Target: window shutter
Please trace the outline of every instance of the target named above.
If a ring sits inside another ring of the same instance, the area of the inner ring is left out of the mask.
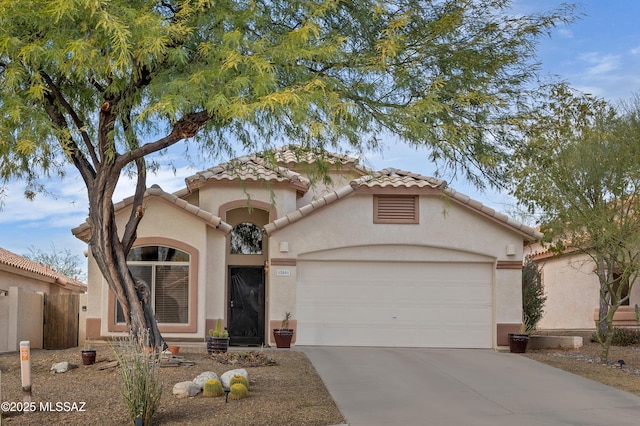
[[[418,196],[404,196],[378,195],[374,197],[374,223],[419,224],[418,205]]]

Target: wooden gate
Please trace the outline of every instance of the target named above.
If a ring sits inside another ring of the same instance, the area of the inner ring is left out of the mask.
[[[43,344],[43,349],[64,349],[78,346],[79,316],[79,295],[75,294],[45,294],[44,315]]]

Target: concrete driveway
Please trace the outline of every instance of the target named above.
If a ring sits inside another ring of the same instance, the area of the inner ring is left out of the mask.
[[[297,347],[309,357],[350,426],[374,425],[547,425],[640,425],[640,397],[600,384],[537,362],[520,355],[482,350],[400,348],[337,347]]]

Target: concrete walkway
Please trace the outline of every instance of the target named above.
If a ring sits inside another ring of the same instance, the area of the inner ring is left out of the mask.
[[[521,355],[483,350],[349,347],[296,347],[306,353],[320,375],[349,425],[353,426],[394,425],[474,425],[504,426],[509,425],[594,425],[605,426],[640,425],[640,397],[580,377],[529,359]]]

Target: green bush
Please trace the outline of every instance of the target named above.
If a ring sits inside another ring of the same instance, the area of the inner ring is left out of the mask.
[[[638,344],[640,344],[640,330],[631,328],[615,328],[614,331],[613,344],[617,346],[628,346]]]
[[[216,397],[222,395],[224,392],[222,385],[219,380],[215,379],[211,379],[204,383],[203,388],[203,397]]]
[[[523,321],[527,330],[535,330],[544,313],[544,307],[547,298],[544,294],[544,288],[542,284],[542,274],[538,265],[527,257],[524,264],[522,274],[522,288],[523,310]]]
[[[640,344],[640,329],[630,328],[619,328],[615,327],[613,332],[612,345],[615,346],[629,346],[633,345]],[[594,332],[591,338],[592,343],[597,341],[597,340]]]
[[[244,398],[248,396],[248,390],[247,388],[244,384],[240,383],[236,383],[232,385],[231,384],[230,389],[229,398],[234,399],[240,399]]]

